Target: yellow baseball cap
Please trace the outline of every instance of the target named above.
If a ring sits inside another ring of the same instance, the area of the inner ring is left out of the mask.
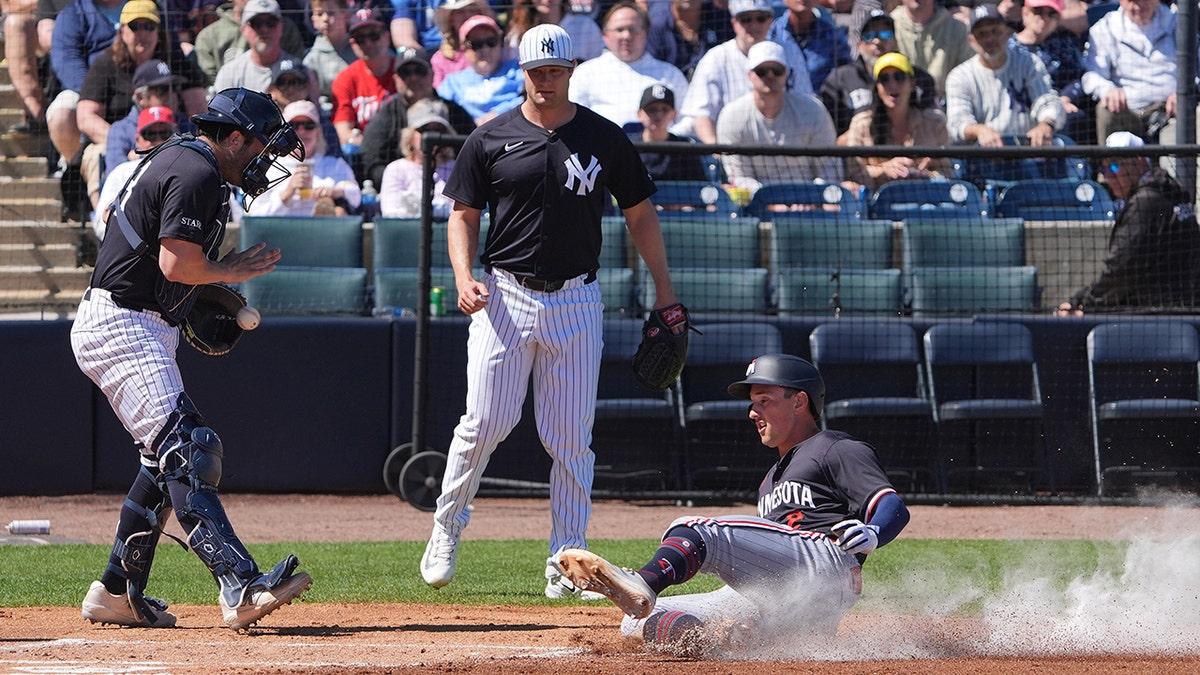
[[[120,15],[120,24],[127,25],[138,19],[143,19],[151,21],[157,24],[161,23],[158,7],[154,0],[129,0],[124,6]]]
[[[889,52],[879,57],[874,65],[873,74],[875,78],[878,78],[881,72],[887,68],[895,68],[906,73],[911,77],[915,77],[915,71],[909,59],[899,52]]]

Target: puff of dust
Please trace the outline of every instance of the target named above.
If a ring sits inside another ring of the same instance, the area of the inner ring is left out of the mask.
[[[990,593],[962,585],[965,577],[959,570],[947,575],[949,560],[927,559],[883,598],[873,597],[872,612],[883,606],[883,614],[851,614],[844,619],[836,637],[797,640],[803,616],[827,616],[839,610],[828,601],[829,595],[800,582],[791,587],[798,590],[790,600],[776,597],[775,606],[786,606],[791,620],[776,626],[760,625],[755,639],[721,655],[728,660],[820,660],[937,659],[964,657],[1045,655],[1056,656],[1112,653],[1192,655],[1200,653],[1200,528],[1195,510],[1169,506],[1162,508],[1158,522],[1140,521],[1135,532],[1126,532],[1129,544],[1122,559],[1111,565],[1102,558],[1098,572],[1062,583],[1047,574],[1055,562],[1034,556],[1004,573],[1001,589]],[[962,612],[969,605],[982,607],[978,612]]]

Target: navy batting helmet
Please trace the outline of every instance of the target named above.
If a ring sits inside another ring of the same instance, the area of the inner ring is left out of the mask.
[[[822,414],[825,392],[825,387],[822,377],[814,365],[806,360],[789,354],[769,354],[757,358],[747,366],[745,378],[728,386],[727,391],[734,398],[749,399],[751,387],[756,384],[773,385],[804,391],[809,397],[811,410],[815,419],[819,420]]]

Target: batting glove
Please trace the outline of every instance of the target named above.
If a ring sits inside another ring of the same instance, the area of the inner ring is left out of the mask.
[[[849,554],[869,554],[878,547],[878,536],[879,530],[878,526],[864,524],[858,519],[848,519],[840,522],[833,526],[832,531],[837,537],[837,542],[840,548]]]

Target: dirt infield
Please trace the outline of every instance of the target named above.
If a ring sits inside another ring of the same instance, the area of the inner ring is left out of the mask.
[[[835,675],[867,673],[1063,673],[1067,674],[1200,672],[1200,651],[1195,637],[1183,640],[1184,649],[1137,655],[1102,655],[1104,640],[1082,653],[1069,650],[1086,627],[1067,625],[1061,633],[1048,626],[1022,634],[1030,617],[1013,615],[1007,626],[976,620],[923,617],[850,615],[843,623],[837,640],[817,645],[791,644],[783,655],[776,648],[748,650],[731,661],[692,660],[652,652],[618,634],[619,612],[609,605],[533,608],[301,603],[278,611],[249,633],[237,634],[222,627],[215,606],[175,605],[180,627],[173,630],[123,629],[88,625],[74,608],[0,608],[0,673],[212,673],[298,673],[337,671],[341,673],[570,673],[623,674],[643,672],[761,674],[765,671]],[[432,518],[387,496],[230,495],[224,498],[231,518],[246,542],[291,541],[425,540]],[[1130,538],[1163,522],[1164,510],[1151,508],[1010,507],[966,508],[914,507],[912,523],[903,536],[918,538]],[[14,519],[46,518],[52,521],[51,541],[110,542],[121,499],[116,494],[48,498],[0,498],[0,525]],[[544,538],[550,526],[545,501],[479,499],[468,538]],[[664,524],[684,513],[714,513],[713,508],[598,502],[590,534],[594,539],[658,536]],[[1172,522],[1200,522],[1194,509],[1172,515]],[[1199,535],[1194,529],[1181,533],[1194,549]],[[720,512],[754,512],[751,506],[720,507]]]

